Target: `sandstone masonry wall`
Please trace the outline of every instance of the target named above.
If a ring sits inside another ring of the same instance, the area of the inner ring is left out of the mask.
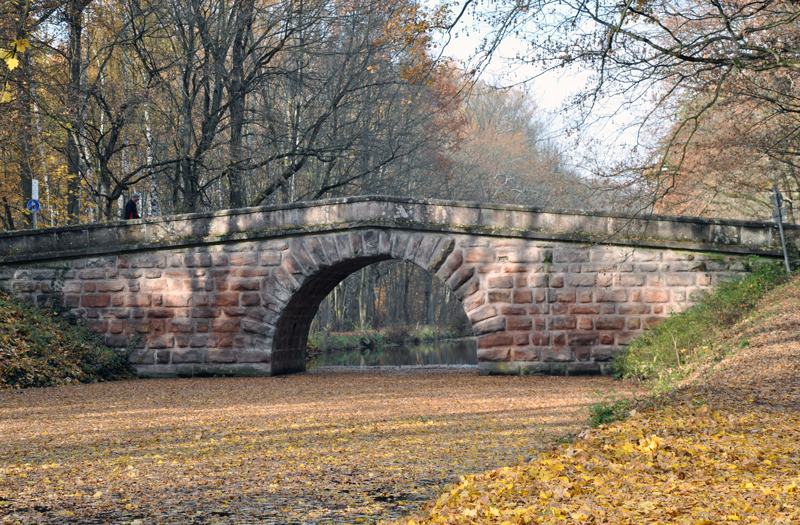
[[[0,285],[31,301],[43,303],[57,290],[68,307],[86,319],[88,326],[114,347],[136,346],[131,358],[142,375],[254,374],[265,375],[303,370],[305,345],[309,326],[320,302],[347,274],[380,260],[397,259],[413,262],[442,279],[462,302],[478,342],[481,373],[604,373],[609,359],[644,329],[672,311],[687,307],[698,292],[720,281],[741,277],[747,269],[745,255],[711,253],[466,234],[370,227],[344,232],[302,232],[272,240],[223,241],[197,246],[175,246],[134,253],[83,257],[0,268]]]

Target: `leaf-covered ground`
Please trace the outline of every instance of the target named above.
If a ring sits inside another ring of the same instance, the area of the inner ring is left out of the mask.
[[[624,421],[582,433],[576,442],[554,446],[531,461],[465,478],[460,483],[449,487],[422,517],[404,523],[490,524],[551,523],[628,524],[679,524],[706,525],[730,523],[800,524],[800,278],[764,298],[756,312],[726,335],[731,344],[744,347],[736,355],[697,374],[658,404]]]
[[[586,406],[613,383],[607,378],[515,377],[478,377],[474,369],[407,370],[364,372],[321,372],[277,378],[183,379],[129,381],[0,392],[0,523],[366,523],[390,521],[417,509],[459,476],[520,462],[520,456],[530,456],[559,437],[579,430],[587,417]]]

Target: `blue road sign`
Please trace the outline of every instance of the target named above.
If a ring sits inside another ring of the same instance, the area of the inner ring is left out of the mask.
[[[40,203],[36,200],[30,200],[27,204],[27,209],[32,213],[36,213],[39,211],[40,207]]]

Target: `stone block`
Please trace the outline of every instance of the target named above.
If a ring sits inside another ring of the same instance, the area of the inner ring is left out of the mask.
[[[498,315],[498,309],[494,306],[485,306],[470,313],[468,317],[472,323],[477,323]]]
[[[228,256],[230,266],[255,266],[259,265],[259,254],[251,252],[244,252],[240,253],[233,253]]]
[[[506,323],[505,318],[498,316],[473,324],[472,328],[475,335],[479,336],[484,334],[498,332],[506,329]]]
[[[248,267],[244,267],[239,269],[238,276],[242,278],[249,278],[258,277],[262,278],[270,275],[270,268],[263,268],[259,267],[255,268]]]
[[[210,328],[211,332],[218,333],[239,332],[240,328],[241,320],[237,319],[213,319],[210,324]]]
[[[623,275],[620,275],[619,282],[620,286],[630,287],[634,287],[643,286],[645,283],[645,276],[641,274],[627,274]]]
[[[664,281],[667,286],[691,286],[695,285],[695,273],[676,273],[674,274],[668,274],[664,276]]]
[[[190,346],[194,348],[199,348],[212,347],[218,345],[218,336],[213,334],[202,333],[191,336],[190,342]]]
[[[550,318],[550,330],[571,330],[576,328],[577,324],[577,318],[570,316],[555,316]]]
[[[488,348],[513,345],[513,336],[506,332],[501,332],[499,333],[495,333],[478,337],[478,347],[484,349]]]
[[[598,346],[594,348],[592,354],[592,358],[596,361],[607,361],[612,359],[619,351],[619,349],[612,347],[607,346],[603,347]]]
[[[93,280],[106,279],[106,273],[105,269],[92,269],[90,270],[83,270],[78,273],[78,277],[82,280]]]
[[[184,256],[184,260],[183,264],[185,268],[205,267],[209,267],[213,266],[213,262],[211,254],[205,253],[201,253],[197,254],[188,254]]]
[[[259,263],[263,266],[278,266],[281,262],[282,257],[281,252],[274,251],[270,251],[266,252],[259,253]],[[227,265],[227,260],[225,264]]]
[[[495,262],[496,256],[495,250],[488,248],[472,248],[465,251],[464,256],[464,261],[467,263],[490,263]]]
[[[638,315],[651,313],[652,306],[646,304],[626,304],[618,306],[618,313],[623,315],[634,314]]]
[[[487,298],[489,303],[511,303],[511,291],[494,291],[489,291],[487,294]]]
[[[533,294],[531,290],[525,289],[515,289],[512,294],[512,301],[515,303],[533,303]]]
[[[595,302],[601,303],[604,302],[627,302],[627,291],[620,289],[614,289],[612,290],[597,290],[594,292]]]
[[[103,308],[111,306],[111,298],[110,294],[92,294],[90,295],[85,295],[81,296],[80,305],[86,308]]]
[[[496,362],[487,362],[479,362],[479,376],[502,375],[520,375],[520,363]]]
[[[571,361],[573,358],[571,348],[567,347],[545,347],[541,349],[541,359],[545,362],[562,362]]]
[[[475,271],[474,267],[462,267],[450,277],[449,282],[450,287],[452,290],[456,290],[460,288],[466,282],[473,277]]]
[[[168,335],[150,336],[147,339],[147,347],[153,349],[159,349],[172,348],[174,345],[174,336],[171,334]]]
[[[564,291],[566,290],[560,290],[556,292],[556,301],[562,303],[575,303],[577,298],[575,290]]]
[[[129,258],[128,262],[129,268],[166,268],[166,256],[162,255],[149,255],[145,256],[133,256]]]
[[[241,279],[231,279],[229,282],[229,289],[233,291],[260,291],[262,281],[258,279]]]
[[[477,293],[465,299],[462,303],[463,309],[468,313],[477,308],[485,304],[486,300],[484,293]]]
[[[499,305],[499,311],[501,315],[508,315],[513,316],[526,315],[529,309],[524,306],[518,305]]]
[[[162,296],[165,307],[188,307],[192,305],[192,294],[186,293],[167,293]]]
[[[247,333],[252,333],[264,336],[273,336],[275,329],[275,327],[269,324],[263,323],[258,322],[251,319],[241,319],[241,330]]]
[[[531,330],[533,323],[531,317],[515,316],[508,316],[506,320],[507,329],[511,331],[518,330]]]
[[[193,308],[191,311],[191,318],[215,318],[220,316],[221,312],[216,308]]]
[[[575,287],[590,287],[595,286],[596,282],[596,275],[592,274],[570,274],[567,279],[568,286]]]
[[[210,299],[210,306],[214,307],[231,306],[239,306],[239,302],[240,294],[237,292],[224,292],[220,293],[211,294]]]
[[[172,351],[172,363],[176,364],[187,363],[203,363],[203,352],[197,349],[176,349]]]
[[[487,279],[487,283],[489,288],[510,289],[514,287],[514,282],[512,277],[507,275],[502,275],[498,276],[489,276]]]
[[[579,362],[574,362],[566,364],[566,375],[571,376],[598,375],[603,375],[604,373],[601,363]]]
[[[595,332],[574,332],[569,335],[569,344],[571,347],[584,346],[593,346],[597,344],[599,339],[599,335]]]
[[[625,325],[625,318],[621,316],[600,316],[595,319],[594,323],[596,329],[601,330],[620,330],[624,329]]]
[[[670,298],[670,294],[668,290],[662,289],[645,289],[643,296],[645,303],[664,303],[669,302]]]
[[[270,352],[265,350],[253,349],[241,349],[237,351],[237,362],[242,363],[262,363],[270,361]]]
[[[583,250],[558,249],[558,248],[553,250],[552,262],[557,263],[588,262],[590,257],[589,251]]]
[[[160,292],[168,290],[168,282],[165,280],[147,280],[139,284],[142,291],[147,292]]]
[[[540,360],[540,348],[528,347],[526,348],[514,348],[511,352],[511,362],[531,362]]]
[[[209,348],[205,354],[205,363],[220,364],[233,363],[237,362],[237,353],[231,348]]]
[[[546,274],[531,274],[529,277],[529,286],[532,288],[545,288],[549,286],[549,280],[550,276]]]
[[[455,296],[460,300],[471,295],[475,293],[479,290],[480,286],[480,282],[477,278],[473,278],[455,291]]]
[[[508,361],[510,353],[510,348],[479,348],[477,352],[479,362],[489,362]]]

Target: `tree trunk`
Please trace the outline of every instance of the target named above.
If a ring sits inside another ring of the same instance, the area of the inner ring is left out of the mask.
[[[81,111],[82,43],[82,26],[83,12],[90,0],[74,0],[67,3],[65,16],[67,25],[69,29],[69,35],[67,59],[69,71],[67,90],[68,112],[69,110],[68,121],[74,129],[78,129],[82,111]],[[68,185],[67,206],[67,223],[76,224],[80,218],[80,170],[81,160],[78,141],[74,133],[70,133],[67,142]]]

